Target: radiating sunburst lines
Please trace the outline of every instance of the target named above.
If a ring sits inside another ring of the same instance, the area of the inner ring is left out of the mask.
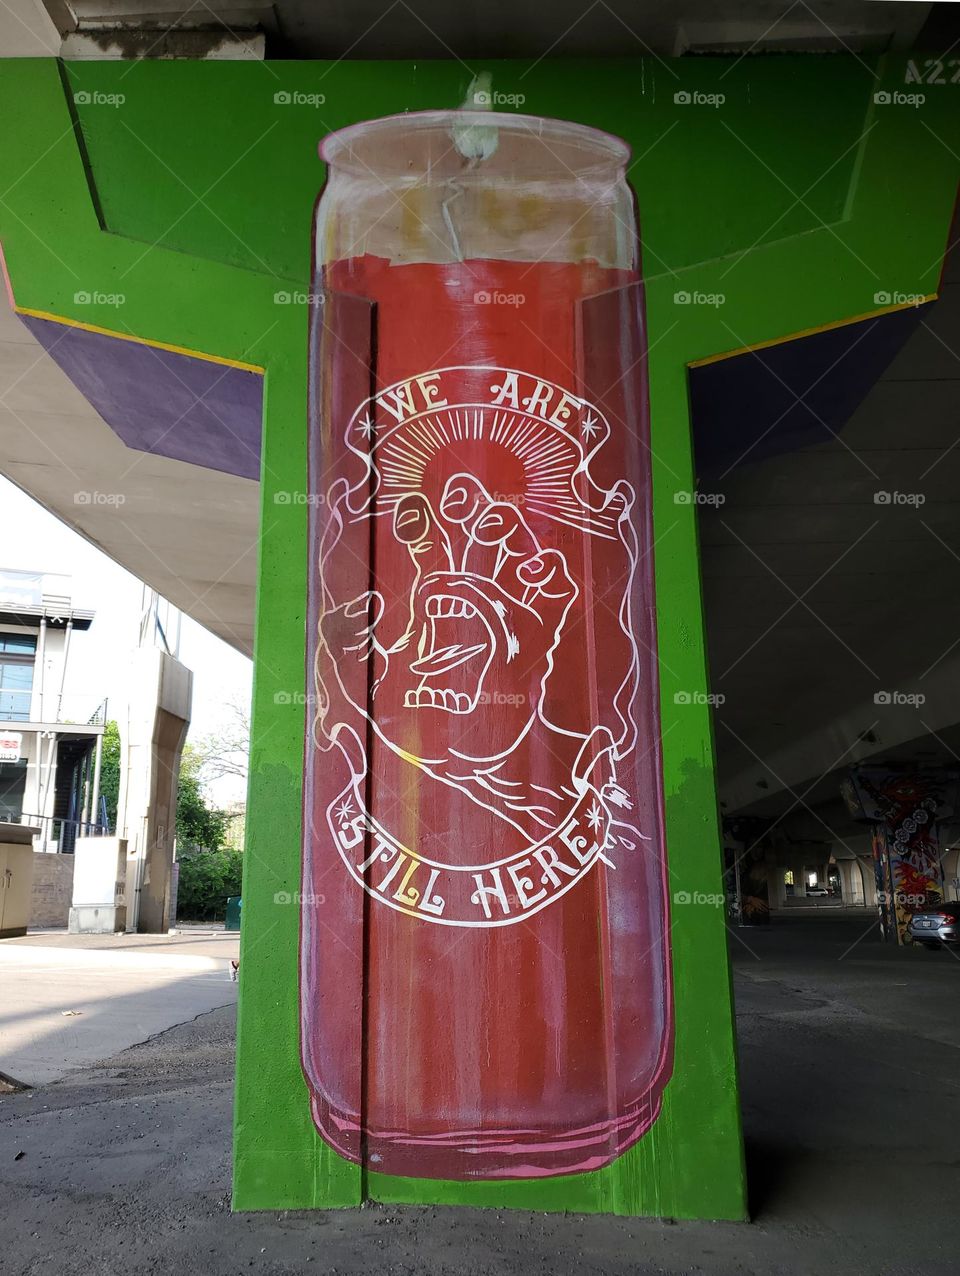
[[[587,508],[573,490],[572,479],[582,462],[582,454],[575,440],[524,414],[511,411],[466,407],[420,416],[395,427],[374,449],[375,463],[381,472],[385,493],[397,500],[406,492],[424,490],[427,468],[439,453],[460,444],[491,443],[509,450],[522,463],[524,490],[512,495],[526,509],[563,524],[615,540],[615,517]],[[462,464],[469,469],[470,462],[465,458]]]

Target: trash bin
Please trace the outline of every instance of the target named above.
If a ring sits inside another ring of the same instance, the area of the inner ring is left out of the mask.
[[[240,931],[241,906],[242,900],[240,896],[228,896],[226,902],[225,930],[230,931]]]

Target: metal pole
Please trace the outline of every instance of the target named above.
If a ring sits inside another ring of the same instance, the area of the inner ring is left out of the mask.
[[[146,834],[148,826],[147,817],[143,816],[141,822],[141,828],[137,831],[135,850],[134,893],[133,891],[132,919],[128,911],[128,930],[137,932],[139,928],[140,905],[145,873],[147,849],[146,842]]]
[[[103,741],[103,734],[97,736],[95,748],[94,770],[91,807],[93,821],[99,821],[99,802]]]
[[[34,804],[37,814],[42,816],[43,808],[42,804],[43,786],[43,750],[42,746],[43,736],[42,731],[38,729],[35,733],[35,755],[33,765],[35,770],[34,787]],[[46,851],[46,839],[42,822],[40,826],[41,831],[38,836],[39,845],[38,850]]]
[[[89,824],[91,807],[90,802],[92,795],[91,760],[91,751],[88,751],[84,758],[82,773],[82,782],[80,812],[80,824],[82,830]]]
[[[144,584],[142,595],[141,608],[142,606],[139,646],[142,647],[155,645],[157,627],[159,619],[158,613],[159,593]]]
[[[36,665],[39,675],[38,683],[36,688],[38,701],[39,720],[44,720],[44,687],[46,632],[47,628],[46,616],[42,616],[40,626]]]
[[[62,667],[59,693],[58,697],[56,721],[61,722],[62,701],[64,693],[67,665],[69,653],[70,642],[73,626],[72,616],[67,622],[65,636]]]
[[[48,813],[46,810],[47,802],[50,795],[53,776],[54,761],[57,749],[58,734],[55,730],[49,733],[50,742],[41,799],[40,811],[45,817]],[[48,849],[47,844],[52,829],[53,813],[51,809],[44,839],[44,850]]]

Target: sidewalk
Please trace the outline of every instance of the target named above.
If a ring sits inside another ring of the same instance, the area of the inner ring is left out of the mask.
[[[239,932],[225,932],[221,927],[211,926],[184,926],[167,935],[141,934],[71,935],[65,930],[39,930],[15,939],[0,940],[0,947],[37,947],[49,949],[90,950],[105,952],[123,952],[180,957],[192,955],[217,958],[218,962],[227,961],[239,955]]]
[[[34,1086],[57,1080],[196,1016],[236,1001],[236,985],[230,979],[230,959],[239,955],[239,935],[211,929],[188,928],[169,935],[70,935],[63,931],[34,932],[25,937],[0,941],[0,1073],[22,1084]]]

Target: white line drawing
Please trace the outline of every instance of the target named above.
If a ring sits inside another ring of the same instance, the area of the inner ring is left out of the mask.
[[[388,387],[358,406],[344,430],[345,458],[325,493],[319,555],[321,583],[314,739],[320,750],[339,747],[350,766],[350,781],[326,809],[329,832],[350,874],[373,898],[421,920],[461,926],[506,925],[531,915],[572,889],[600,860],[615,871],[617,854],[634,852],[644,835],[629,822],[632,799],[617,780],[617,766],[637,747],[636,702],[639,660],[630,612],[638,561],[635,488],[621,476],[604,486],[592,476],[612,427],[596,406],[528,373],[494,367],[443,368]],[[417,772],[416,794],[448,811],[450,850],[412,846],[366,809],[371,731],[378,754],[373,782],[409,792],[409,768]],[[330,567],[347,527],[368,526],[378,547],[377,587],[334,597]],[[608,668],[587,668],[588,638],[596,624],[585,577],[612,595],[599,620],[617,630]],[[485,812],[484,837],[474,846],[456,832],[472,827],[471,813]],[[366,677],[358,680],[354,661],[365,666]]]

